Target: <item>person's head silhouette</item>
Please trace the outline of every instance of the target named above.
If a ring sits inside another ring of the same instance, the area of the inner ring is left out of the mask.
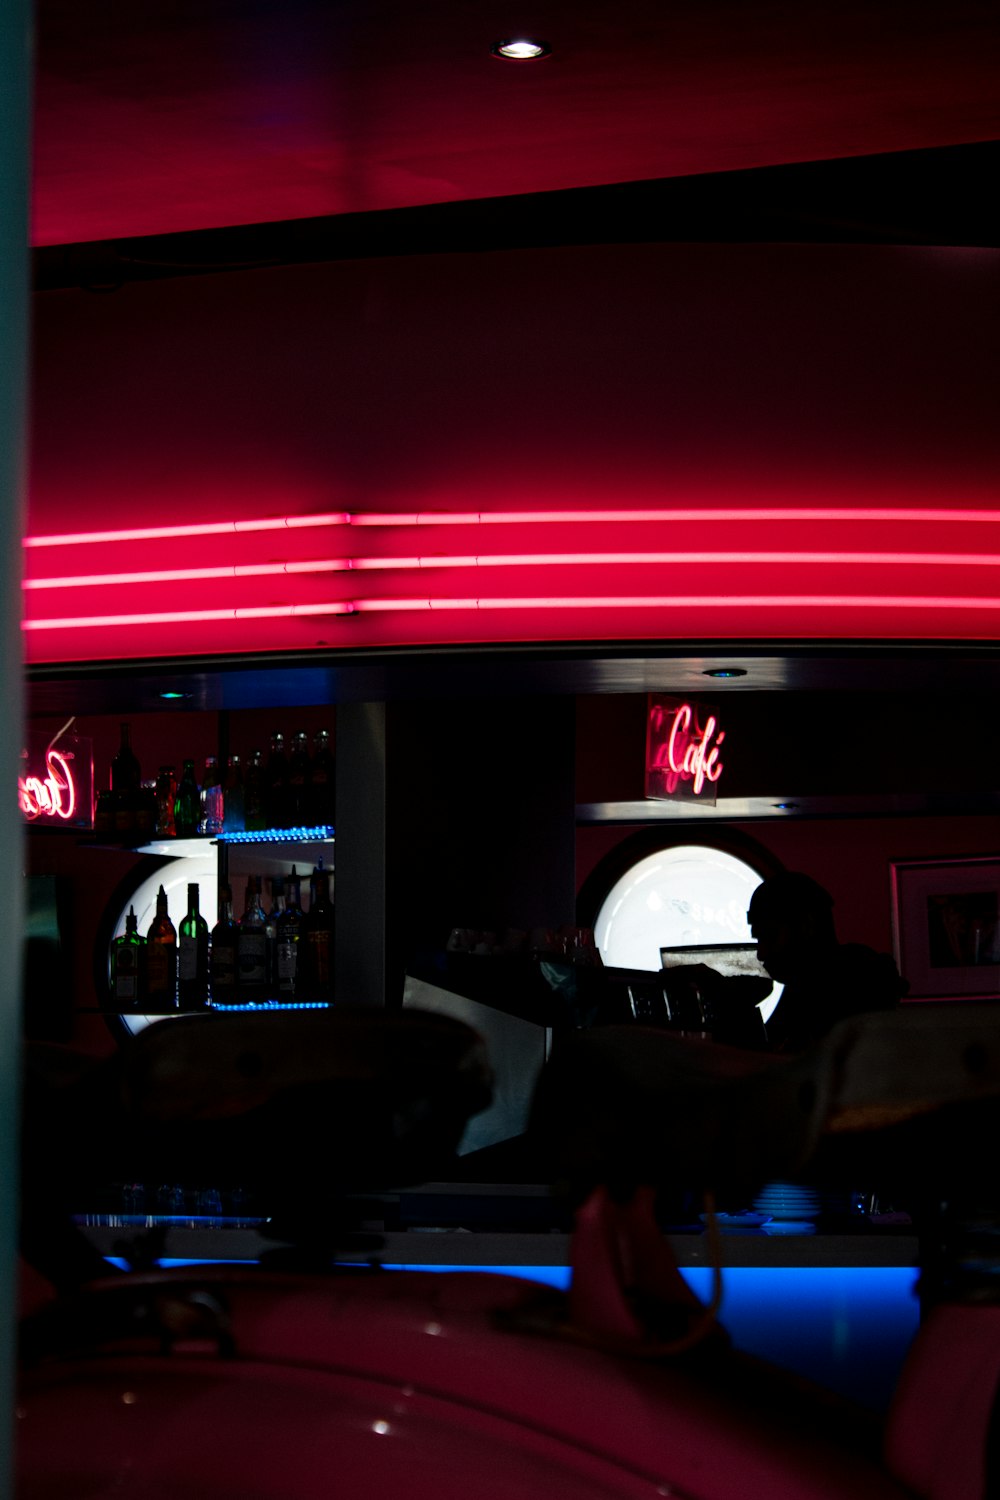
[[[784,871],[763,882],[753,893],[747,915],[761,964],[776,982],[786,983],[799,977],[815,967],[822,954],[838,944],[832,912],[833,900],[829,892],[810,876],[798,872]]]

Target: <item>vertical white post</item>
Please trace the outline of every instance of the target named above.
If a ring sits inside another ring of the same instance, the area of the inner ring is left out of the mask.
[[[7,1500],[13,1491],[12,1469],[17,1258],[20,1023],[20,973],[22,938],[22,847],[14,786],[22,731],[22,665],[20,627],[21,542],[25,476],[28,345],[28,200],[29,192],[30,8],[28,0],[0,0],[0,569],[0,704],[0,844],[5,872],[5,955],[0,967],[0,1500]]]

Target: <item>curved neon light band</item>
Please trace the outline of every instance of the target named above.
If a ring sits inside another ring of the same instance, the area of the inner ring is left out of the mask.
[[[692,552],[603,552],[338,558],[209,567],[58,576],[23,580],[22,587],[27,591],[82,587],[104,587],[356,571],[403,571],[469,568],[657,565],[822,565],[1000,567],[1000,554],[801,552],[773,551],[737,552],[696,551]]]
[[[1000,598],[980,598],[826,595],[722,595],[714,596],[616,596],[457,598],[416,598],[376,599],[224,609],[158,612],[145,614],[99,615],[22,621],[22,630],[29,631],[106,627],[111,628],[143,624],[171,624],[215,621],[341,615],[380,612],[508,610],[673,609],[789,608],[975,610],[1000,610]]]
[[[387,513],[340,512],[143,528],[132,528],[25,536],[23,546],[37,548],[261,532],[336,526],[379,527],[594,524],[769,521],[823,521],[856,524],[864,522],[1000,523],[1000,510],[934,507],[766,507],[686,507],[655,509],[605,509]]]

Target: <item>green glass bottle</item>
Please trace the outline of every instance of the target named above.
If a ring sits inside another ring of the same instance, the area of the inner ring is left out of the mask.
[[[200,792],[195,775],[195,767],[193,759],[186,759],[183,763],[183,774],[176,793],[174,809],[174,820],[177,838],[189,838],[197,835],[201,813]]]
[[[208,1003],[209,965],[209,936],[207,923],[199,912],[199,887],[197,883],[188,883],[188,908],[179,930],[178,985],[179,1006],[182,1011],[204,1010]]]
[[[137,932],[137,917],[131,905],[126,918],[126,931],[113,940],[111,958],[112,1007],[117,1012],[137,1011],[140,1004],[143,961],[146,940]]]

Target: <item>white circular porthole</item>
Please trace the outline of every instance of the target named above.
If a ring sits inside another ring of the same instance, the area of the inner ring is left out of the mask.
[[[637,861],[615,883],[601,905],[594,925],[595,941],[605,966],[660,971],[662,947],[714,948],[753,943],[746,911],[752,894],[764,877],[748,863],[726,851],[706,845],[679,845],[660,850]],[[781,987],[777,985],[759,1008],[764,1021],[768,1019],[780,999]]]

